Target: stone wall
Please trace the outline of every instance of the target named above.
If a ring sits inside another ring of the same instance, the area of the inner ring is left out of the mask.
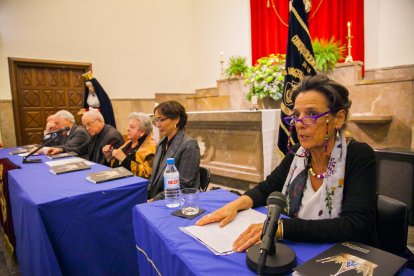
[[[413,110],[414,106],[414,65],[410,65],[367,70],[363,79],[362,76],[362,62],[352,62],[338,65],[331,77],[347,86],[350,92],[350,97],[353,102],[348,128],[356,139],[366,142],[375,148],[395,147],[414,148],[414,134],[412,130],[414,126]],[[125,134],[128,114],[133,111],[141,111],[147,113],[152,113],[155,103],[171,99],[175,99],[186,105],[189,111],[227,109],[231,110],[249,108],[250,104],[244,99],[248,89],[243,85],[243,80],[238,79],[218,80],[216,88],[201,89],[195,94],[178,93],[170,94],[157,92],[156,99],[112,99],[117,123],[121,132]],[[11,100],[0,100],[0,127],[2,141],[7,148],[16,146],[13,112]],[[207,100],[207,97],[218,97],[214,99]]]
[[[127,124],[128,124],[127,120],[128,116],[131,112],[143,112],[148,114],[152,113],[154,108],[155,102],[153,99],[113,99],[112,102],[113,107],[117,126],[117,128],[122,134],[126,134]]]
[[[355,139],[368,143],[374,148],[413,148],[413,111],[414,105],[413,101],[414,87],[414,65],[393,67],[375,70],[366,71],[366,77],[362,80],[362,63],[358,62],[348,63],[338,65],[332,76],[332,78],[346,85],[349,90],[352,104],[348,126],[348,129],[352,134]]]
[[[213,176],[213,182],[222,184],[244,190],[248,189],[250,185],[260,183],[281,160],[276,148],[277,144],[280,110],[262,110],[260,111],[232,111],[202,112],[189,112],[188,123],[186,127],[186,132],[198,141],[201,153],[201,165],[210,169]]]
[[[1,140],[5,148],[6,147],[15,147],[16,143],[15,128],[13,114],[12,100],[0,100],[0,124],[1,136]]]

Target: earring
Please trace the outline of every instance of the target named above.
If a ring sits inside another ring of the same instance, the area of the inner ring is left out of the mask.
[[[338,127],[335,128],[336,132],[336,138],[339,139],[339,136],[340,128]]]
[[[329,121],[329,117],[327,117],[326,122],[326,128],[325,143],[324,148],[325,146],[325,154],[324,152],[325,157],[329,157],[327,152],[328,144],[328,135]]]

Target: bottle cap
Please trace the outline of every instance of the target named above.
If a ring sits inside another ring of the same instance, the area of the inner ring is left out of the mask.
[[[167,161],[167,165],[174,165],[175,163],[175,162],[174,158],[168,158]]]

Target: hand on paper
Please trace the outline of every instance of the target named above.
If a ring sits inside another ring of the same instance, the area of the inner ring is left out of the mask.
[[[236,240],[233,244],[233,251],[242,252],[249,248],[261,240],[261,235],[263,228],[263,223],[258,223],[260,224],[253,224],[248,227]]]
[[[58,148],[50,147],[52,148],[48,148],[46,154],[47,155],[53,155],[63,152],[63,149],[62,148]]]
[[[203,217],[195,223],[195,225],[200,226],[215,222],[221,222],[218,224],[222,227],[223,227],[229,223],[236,217],[238,209],[234,207],[231,203],[230,203],[215,211],[214,212]]]
[[[219,222],[219,226],[223,227],[229,223],[234,220],[239,210],[244,210],[252,207],[253,203],[250,197],[243,195],[237,199],[227,204],[221,208],[216,210],[214,212],[203,217],[194,224],[200,226],[215,222]]]

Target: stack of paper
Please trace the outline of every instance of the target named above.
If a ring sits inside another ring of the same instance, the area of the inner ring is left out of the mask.
[[[252,224],[265,223],[266,215],[252,209],[249,209],[238,213],[235,219],[230,223],[224,227],[220,227],[218,223],[214,223],[203,226],[197,226],[179,227],[182,231],[193,237],[209,248],[215,255],[225,255],[233,253],[232,247],[233,243],[239,236],[243,232]]]

